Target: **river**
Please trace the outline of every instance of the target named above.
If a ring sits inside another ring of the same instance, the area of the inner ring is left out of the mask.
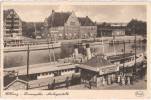
[[[4,53],[4,68],[20,66],[26,65],[27,61],[27,52],[23,51],[21,52],[12,52]],[[30,51],[30,55],[29,59],[31,65],[32,64],[45,63],[50,62],[49,55],[49,50],[41,50],[37,51]],[[74,45],[72,44],[66,44],[65,46],[65,44],[60,47],[62,48],[57,48],[53,50],[51,48],[50,52],[51,56],[51,61],[55,60],[53,58],[53,52],[54,52],[56,60],[60,58],[64,58],[70,56],[74,51]],[[107,44],[105,45],[104,46],[104,53],[121,52],[124,47],[124,45],[122,44],[117,44],[111,45]],[[96,53],[99,54],[103,52],[102,45],[93,45],[95,46],[91,46],[91,51]],[[144,52],[146,52],[146,44],[142,43],[137,43],[137,53]],[[135,48],[134,43],[126,43],[125,46],[125,52],[129,52],[134,51]],[[79,53],[83,53],[85,52],[82,46],[80,47],[79,48]]]

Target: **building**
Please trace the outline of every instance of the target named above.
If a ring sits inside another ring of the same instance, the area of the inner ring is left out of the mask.
[[[102,24],[98,24],[97,27],[97,32],[98,34],[96,35],[100,37],[101,36],[121,36],[125,35],[125,31],[126,29],[127,23],[100,23]]]
[[[97,87],[102,86],[107,84],[111,84],[111,80],[113,82],[115,82],[116,78],[117,74],[118,76],[119,66],[116,65],[111,63],[111,62],[105,59],[104,58],[102,55],[98,55],[94,57],[93,57],[85,63],[81,64],[80,63],[77,67],[81,69],[81,81],[82,83],[87,84],[89,85],[91,81],[92,85],[93,86]]]
[[[121,36],[125,35],[125,31],[126,29],[127,23],[111,23],[112,31],[112,36]]]
[[[80,25],[80,37],[83,38],[95,37],[97,33],[97,28],[96,23],[95,23],[87,16],[85,17],[78,17],[81,27]]]
[[[78,18],[73,11],[71,12],[56,12],[53,10],[52,9],[52,13],[46,20],[48,21],[45,21],[47,26],[48,32],[54,40],[55,39],[58,37],[60,39],[71,39],[80,38],[84,37],[85,35],[84,36],[82,35],[85,34],[87,35],[86,36],[92,37],[96,35],[97,27],[92,21],[89,17]]]
[[[27,86],[27,82],[23,80],[19,79],[18,80],[18,76],[17,78],[5,87],[4,90],[26,90]]]
[[[5,37],[9,37],[16,38],[22,36],[22,22],[18,14],[12,9],[7,9],[9,10],[4,10],[4,17],[3,18],[4,22],[3,26],[4,30],[4,39]]]
[[[72,80],[76,78],[76,81],[80,80],[80,75],[79,71],[76,67],[77,64],[65,63],[58,63],[52,64],[48,63],[44,63],[42,64],[38,64],[30,65],[29,79],[28,84],[29,82],[29,89],[31,89],[36,88],[42,86],[47,86],[49,82],[50,83],[54,81],[52,80],[55,80],[55,83],[59,85],[60,83],[60,85],[64,84],[67,78],[72,81]],[[28,83],[26,82],[27,78],[27,70],[26,66],[19,66],[21,67],[6,68],[5,70],[6,74],[7,72],[9,73],[13,70],[18,73],[18,78],[20,79],[16,81],[16,80],[13,81],[7,85],[4,84],[5,88],[5,89],[14,90],[14,88],[17,89],[23,88],[21,89],[23,90],[27,89],[26,88],[24,84],[21,83]],[[13,77],[7,77],[7,79],[4,78],[4,80],[8,80]],[[20,80],[24,80],[25,82],[20,81]],[[75,81],[74,83],[76,83]],[[16,78],[16,75],[15,76]]]

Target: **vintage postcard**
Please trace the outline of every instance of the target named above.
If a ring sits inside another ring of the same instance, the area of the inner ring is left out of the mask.
[[[150,41],[149,35],[150,29],[150,20],[149,18],[150,4],[146,2],[103,2],[86,2],[82,3],[78,2],[64,2],[52,3],[41,2],[37,3],[31,2],[21,3],[4,2],[1,7],[2,15],[2,34],[3,38],[2,42],[3,54],[2,60],[3,58],[2,72],[1,76],[2,96],[7,97],[26,97],[59,98],[84,98],[88,99],[111,98],[149,98],[150,86],[148,85],[150,81],[149,72],[149,54],[148,49]]]

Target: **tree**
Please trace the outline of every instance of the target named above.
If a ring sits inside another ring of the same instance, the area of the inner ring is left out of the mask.
[[[126,31],[126,35],[133,35],[135,34],[140,35],[144,35],[142,36],[146,35],[146,22],[135,19],[132,19],[127,25]]]

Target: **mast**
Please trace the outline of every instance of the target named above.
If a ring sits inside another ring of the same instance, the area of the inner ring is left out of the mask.
[[[102,44],[102,49],[104,55],[104,47],[103,36],[102,32],[101,33]]]
[[[28,85],[29,79],[29,56],[30,50],[29,49],[29,45],[28,43],[27,55],[27,86],[26,88],[28,91],[29,87],[29,83]]]
[[[134,29],[133,29],[135,36],[135,64],[133,68],[133,74],[135,77],[136,73],[136,38],[135,27],[133,26]]]
[[[53,56],[54,63],[55,61],[56,58],[55,58],[54,45],[55,42],[52,42]],[[55,34],[53,31],[53,36],[52,34],[52,30],[51,30],[50,34],[51,42],[52,40],[52,36],[54,37],[54,41],[56,41],[55,37],[54,33]],[[53,25],[54,16],[52,12],[52,14],[51,21],[52,19],[51,24],[51,28],[55,25]]]
[[[37,40],[36,36],[37,34],[36,23],[34,23],[35,33],[35,37]]]
[[[54,63],[56,61],[54,49],[53,43],[52,45],[53,53],[53,57]]]
[[[136,75],[136,32],[135,35],[135,63],[134,72]]]
[[[115,35],[113,35],[113,43],[114,53],[116,56],[115,44]]]
[[[48,43],[48,48],[49,60],[51,63],[51,58],[50,49],[49,45],[50,47],[50,42],[49,41],[50,35],[48,31],[48,23],[46,18],[45,31],[47,35],[47,43],[48,41],[47,45]]]
[[[123,60],[124,58],[123,63],[123,77],[125,74],[125,67],[124,69],[125,65],[125,41],[123,40],[124,49],[123,52]]]

